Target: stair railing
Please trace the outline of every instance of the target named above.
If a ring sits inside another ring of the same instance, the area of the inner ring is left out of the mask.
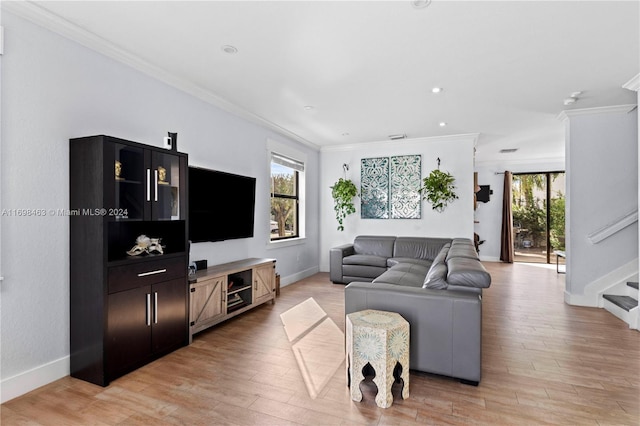
[[[591,244],[596,244],[604,240],[620,231],[638,221],[638,211],[637,209],[615,220],[603,227],[587,235],[587,238]]]

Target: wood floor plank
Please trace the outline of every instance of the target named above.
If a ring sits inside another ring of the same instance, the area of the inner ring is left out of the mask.
[[[394,404],[388,409],[378,408],[374,401],[376,389],[371,380],[363,382],[363,402],[351,401],[343,362],[313,399],[310,395],[279,315],[312,297],[339,329],[344,330],[344,286],[331,284],[327,273],[320,273],[283,288],[275,304],[267,304],[195,335],[193,344],[168,355],[115,381],[105,388],[67,377],[3,404],[0,408],[0,422],[4,425],[237,425],[396,425],[423,424],[450,425],[635,425],[640,424],[640,333],[602,309],[569,306],[564,303],[564,274],[556,274],[555,266],[491,263],[484,264],[492,276],[492,286],[483,292],[483,375],[479,387],[464,385],[450,378],[412,371],[410,377],[410,398],[400,399],[398,384],[394,386]],[[331,355],[329,348],[318,346],[312,368],[335,368],[321,359]]]

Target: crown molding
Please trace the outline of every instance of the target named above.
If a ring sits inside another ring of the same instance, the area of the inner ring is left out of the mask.
[[[640,91],[640,74],[637,74],[637,75],[624,84],[622,87],[629,90],[636,91],[636,92]]]
[[[559,120],[564,121],[569,118],[576,116],[589,115],[609,113],[626,113],[630,112],[638,106],[634,104],[629,104],[627,105],[623,105],[591,108],[579,109],[565,110],[561,112],[557,117]]]
[[[322,152],[328,152],[351,151],[355,149],[372,148],[392,145],[400,145],[404,146],[417,145],[434,142],[446,142],[473,141],[473,146],[476,147],[480,133],[471,133],[467,134],[440,136],[413,138],[394,140],[389,140],[366,142],[343,145],[322,146],[320,150]]]
[[[518,172],[522,171],[526,169],[528,171],[531,166],[538,169],[542,166],[545,169],[565,169],[565,159],[564,155],[559,157],[551,157],[527,159],[507,160],[476,161],[475,165],[475,169],[494,169],[504,170],[505,168],[510,169],[514,169]]]
[[[41,27],[49,30],[103,55],[133,68],[147,75],[223,110],[253,123],[267,128],[316,150],[321,149],[318,145],[280,126],[233,103],[198,85],[192,83],[146,61],[126,50],[87,30],[76,25],[30,1],[3,1],[1,5],[2,9],[27,20]]]

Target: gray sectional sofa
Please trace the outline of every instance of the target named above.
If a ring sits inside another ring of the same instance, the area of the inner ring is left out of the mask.
[[[465,383],[477,385],[481,379],[482,313],[482,289],[490,286],[491,278],[479,259],[472,240],[462,238],[433,238],[378,236],[357,236],[353,243],[330,249],[330,279],[335,283],[348,283],[345,289],[345,314],[367,309],[373,309],[397,312],[410,323],[410,369],[458,378]]]

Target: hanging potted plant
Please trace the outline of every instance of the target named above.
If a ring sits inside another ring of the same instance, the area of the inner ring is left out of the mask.
[[[352,199],[358,195],[357,188],[353,182],[346,178],[346,170],[348,170],[348,165],[344,164],[343,166],[345,173],[345,177],[338,180],[334,185],[330,187],[332,190],[332,196],[334,200],[334,209],[336,214],[336,218],[338,222],[338,231],[344,231],[343,221],[348,215],[356,212],[355,206]]]
[[[452,201],[459,198],[455,192],[455,179],[449,172],[444,172],[439,169],[440,165],[440,158],[437,158],[438,168],[432,171],[429,176],[424,178],[422,187],[419,190],[423,200],[427,200],[431,204],[433,209],[441,213],[447,206]]]

